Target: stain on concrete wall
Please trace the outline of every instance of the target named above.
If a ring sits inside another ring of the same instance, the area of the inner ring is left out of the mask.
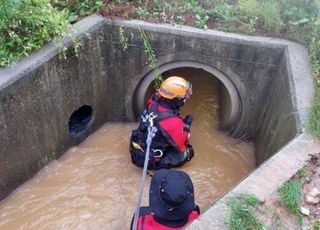
[[[176,61],[192,61],[211,66],[225,74],[237,88],[243,109],[239,115],[236,136],[243,138],[253,138],[257,146],[258,160],[262,161],[272,154],[293,137],[296,131],[290,95],[287,67],[283,54],[286,46],[255,41],[235,35],[189,28],[179,28],[135,22],[114,21],[95,16],[84,19],[75,26],[79,29],[79,39],[83,45],[79,57],[75,57],[72,48],[68,50],[66,60],[60,59],[56,47],[52,44],[12,67],[0,71],[0,199],[4,197],[19,185],[34,175],[46,161],[58,157],[66,150],[80,141],[69,134],[68,125],[70,115],[82,105],[92,106],[94,121],[83,137],[87,136],[107,121],[128,121],[127,106],[133,106],[131,101],[135,88],[147,73],[151,71],[140,36],[139,28],[143,29],[157,55],[159,66]],[[119,26],[124,28],[125,34],[128,38],[129,48],[123,51],[119,37]],[[84,35],[91,32],[91,40]],[[279,140],[279,136],[286,136]]]

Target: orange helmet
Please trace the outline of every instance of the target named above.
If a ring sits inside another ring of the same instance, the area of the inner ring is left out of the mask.
[[[158,91],[161,96],[168,99],[172,99],[177,97],[181,98],[185,98],[187,99],[191,96],[192,92],[192,84],[184,79],[184,78],[176,76],[172,76],[163,81]]]

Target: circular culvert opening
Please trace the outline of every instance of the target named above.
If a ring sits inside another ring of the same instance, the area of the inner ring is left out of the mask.
[[[216,86],[211,90],[216,90],[219,95],[218,100],[219,110],[217,115],[220,129],[232,132],[237,125],[241,111],[241,105],[239,95],[233,83],[222,73],[211,67],[197,63],[191,62],[184,62],[180,63],[173,63],[160,67],[160,72],[164,78],[175,75],[183,77],[190,81],[193,85],[202,90],[206,84],[213,84]],[[154,91],[153,83],[154,73],[150,72],[142,79],[136,88],[133,99],[133,108],[134,116],[138,119],[144,108],[147,100]],[[194,95],[197,89],[194,88]],[[194,100],[192,96],[190,100]],[[198,113],[198,110],[193,112]],[[201,102],[203,100],[197,99]],[[187,102],[184,107],[189,103]]]
[[[72,113],[69,120],[68,124],[69,128],[69,133],[74,137],[78,137],[80,136],[88,129],[92,122],[93,118],[93,111],[91,106],[87,105],[83,105]]]

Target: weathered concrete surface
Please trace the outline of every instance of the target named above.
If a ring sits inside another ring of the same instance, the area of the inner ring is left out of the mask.
[[[230,82],[236,87],[241,103],[241,110],[235,122],[231,128],[230,133],[236,137],[253,139],[256,147],[258,165],[268,158],[303,130],[302,122],[307,121],[307,112],[312,103],[313,91],[312,79],[308,62],[307,49],[302,45],[280,39],[246,36],[209,30],[202,30],[195,28],[181,26],[175,27],[170,25],[154,24],[138,21],[115,21],[107,20],[107,28],[112,44],[110,48],[117,53],[116,58],[118,65],[114,67],[126,72],[131,80],[131,84],[126,97],[126,115],[132,120],[135,95],[135,91],[140,84],[144,84],[143,79],[153,73],[147,63],[147,58],[143,53],[139,29],[144,30],[147,35],[152,46],[157,54],[159,69],[161,73],[167,70],[166,66],[187,67],[182,63],[198,63],[198,67],[210,73],[209,69],[213,69],[228,77]],[[124,52],[122,49],[118,31],[120,27],[124,28],[128,41],[129,48]],[[136,66],[129,65],[130,61],[127,57],[136,57]]]
[[[309,112],[311,108],[313,101],[314,88],[308,59],[307,49],[301,45],[287,41],[279,40],[279,43],[288,44],[279,67],[279,74],[277,77],[273,77],[273,80],[269,88],[269,95],[268,99],[264,105],[265,109],[261,115],[262,118],[260,127],[254,138],[254,142],[256,147],[256,152],[257,162],[260,164],[278,150],[286,143],[282,141],[285,138],[290,141],[297,133],[306,132],[304,127],[307,121]],[[280,137],[282,140],[278,141]]]
[[[256,195],[260,200],[264,200],[301,168],[305,165],[306,161],[310,159],[310,154],[319,152],[320,146],[320,141],[313,138],[309,135],[305,133],[302,133],[280,151],[260,166],[254,172],[231,191],[218,201],[207,211],[201,215],[199,219],[193,222],[187,229],[201,230],[199,229],[208,230],[206,229],[219,230],[227,229],[225,223],[226,217],[228,214],[228,209],[225,202],[231,197],[243,193],[248,193]]]
[[[107,116],[106,109],[98,109],[105,108],[112,99],[106,92],[106,79],[102,77],[105,70],[105,50],[100,44],[104,35],[102,18],[89,18],[76,25],[77,32],[74,36],[83,41],[83,48],[77,59],[71,50],[68,51],[66,60],[59,58],[58,49],[53,42],[44,48],[18,63],[14,66],[0,70],[0,191],[0,200],[15,188],[32,176],[50,160],[59,157],[67,148],[77,144],[78,140],[74,139],[69,135],[68,122],[73,111],[84,105],[89,105],[93,107],[95,120],[88,134],[102,125],[105,121]],[[85,32],[92,32],[92,39],[85,38]],[[70,40],[65,39],[65,45],[70,46]]]
[[[236,137],[252,138],[256,146],[259,164],[284,146],[297,135],[304,132],[304,127],[312,101],[313,94],[312,81],[308,64],[306,48],[300,45],[279,39],[253,37],[187,27],[177,27],[170,25],[151,24],[139,21],[114,21],[96,16],[87,18],[76,24],[78,33],[77,38],[84,44],[78,58],[74,57],[71,49],[68,50],[68,60],[63,60],[58,58],[58,50],[53,43],[44,48],[12,67],[0,71],[0,199],[37,172],[48,159],[58,157],[68,148],[76,144],[78,140],[73,139],[68,133],[68,122],[72,113],[83,105],[91,105],[94,115],[94,121],[88,131],[87,135],[107,121],[121,121],[134,120],[134,106],[135,91],[144,77],[152,71],[147,62],[148,58],[144,51],[139,29],[144,30],[157,55],[160,68],[173,63],[197,63],[201,66],[210,67],[226,76],[236,89],[241,102],[241,110],[230,132]],[[128,49],[124,50],[120,41],[119,27],[124,29],[128,42]],[[91,35],[91,39],[85,38],[88,31]],[[70,41],[66,39],[65,43],[69,46]],[[253,174],[258,173],[263,164]]]
[[[226,204],[226,200],[237,194],[248,193],[256,195],[260,200],[264,200],[274,192],[280,186],[305,165],[310,158],[311,154],[318,153],[320,148],[320,141],[307,134],[305,128],[313,101],[314,95],[314,87],[309,64],[307,50],[304,46],[285,40],[255,37],[250,39],[263,41],[267,43],[278,43],[286,46],[283,58],[280,62],[278,75],[272,76],[273,80],[269,87],[269,92],[261,117],[261,122],[253,139],[256,147],[256,155],[258,163],[261,165],[238,185],[221,199],[217,202],[197,220],[186,229],[227,229],[225,222],[228,211]],[[291,140],[287,145],[285,140]]]
[[[216,78],[219,82],[220,105],[219,109],[220,111],[219,116],[220,114],[220,128],[227,131],[232,132],[232,128],[237,124],[241,110],[241,102],[238,94],[238,90],[228,77],[220,71],[207,65],[198,62],[184,61],[175,61],[170,63],[162,65],[156,70],[163,75],[167,71],[172,71],[175,69],[183,68],[186,69],[201,69],[209,74],[212,78]],[[134,111],[135,116],[138,117],[143,111],[145,107],[146,102],[151,95],[154,89],[153,79],[156,74],[155,71],[152,71],[147,74],[135,89],[133,105]],[[128,105],[127,108],[129,114],[132,106]]]
[[[268,87],[272,80],[271,76],[278,76],[279,63],[283,57],[283,53],[286,46],[281,44],[275,44],[252,40],[240,36],[208,30],[206,31],[195,28],[181,26],[177,27],[169,25],[147,23],[139,21],[108,21],[106,22],[114,26],[108,29],[112,35],[112,41],[116,50],[121,50],[121,45],[118,30],[119,27],[123,27],[128,38],[129,48],[126,52],[127,55],[136,57],[138,60],[135,67],[122,65],[123,62],[118,64],[118,68],[129,68],[127,72],[132,80],[127,97],[127,109],[132,105],[132,96],[135,90],[141,81],[151,70],[147,62],[147,57],[143,52],[143,46],[140,36],[139,28],[145,31],[151,45],[156,52],[158,64],[161,68],[169,63],[182,62],[197,62],[215,69],[221,72],[228,77],[231,82],[236,86],[242,104],[241,112],[238,116],[237,121],[233,126],[231,132],[233,136],[246,138],[254,136],[260,120],[260,116],[263,110],[263,105],[268,95]]]

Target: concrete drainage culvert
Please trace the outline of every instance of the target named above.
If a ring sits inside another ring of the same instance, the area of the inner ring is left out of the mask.
[[[218,89],[221,96],[219,105],[222,111],[220,116],[221,118],[220,124],[222,129],[229,130],[232,135],[236,136],[237,132],[236,128],[241,115],[241,107],[242,109],[241,101],[237,88],[230,80],[226,75],[214,68],[210,66],[195,62],[187,61],[179,61],[165,64],[159,67],[159,70],[162,76],[168,75],[169,76],[175,75],[182,76],[188,79],[188,77],[190,74],[188,70],[197,69],[203,70],[211,75],[211,77],[219,79],[220,84]],[[155,74],[153,70],[144,77],[135,90],[134,94],[133,107],[133,113],[135,118],[139,117],[139,114],[141,114],[145,106],[146,101],[154,90],[153,81]],[[197,80],[195,75],[194,81],[198,81]],[[198,75],[202,75],[199,72]]]
[[[165,74],[186,69],[203,71],[219,81],[220,122],[221,128],[234,137],[252,140],[254,144],[257,167],[253,172],[225,196],[213,205],[200,219],[190,226],[191,229],[222,229],[224,209],[224,199],[235,192],[250,192],[262,199],[290,177],[320,145],[305,132],[304,128],[313,96],[313,86],[308,63],[306,49],[298,44],[279,39],[251,37],[213,31],[207,31],[186,27],[177,27],[144,23],[139,21],[113,21],[96,16],[92,16],[77,23],[78,37],[84,45],[79,58],[75,58],[69,48],[67,61],[59,59],[56,47],[52,44],[12,67],[0,71],[0,96],[1,100],[0,115],[1,171],[0,178],[1,184],[0,195],[2,199],[19,185],[34,175],[49,160],[60,156],[64,151],[78,143],[79,139],[71,135],[68,124],[73,113],[84,107],[84,119],[77,119],[82,121],[81,135],[87,136],[107,122],[118,122],[135,121],[148,92],[152,71],[147,62],[140,37],[139,28],[144,30],[157,54],[160,71]],[[130,45],[125,51],[121,45],[119,32],[121,26],[124,30]],[[91,39],[86,38],[87,31],[93,34]]]

